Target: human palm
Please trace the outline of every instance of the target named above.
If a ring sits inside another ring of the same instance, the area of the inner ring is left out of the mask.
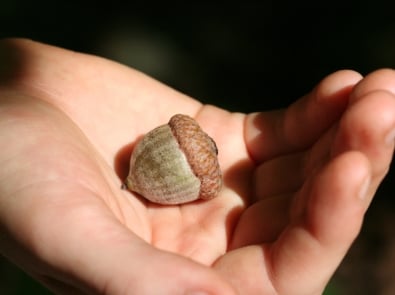
[[[348,71],[338,72],[327,78],[309,94],[286,110],[248,115],[228,112],[213,106],[205,106],[131,69],[109,61],[31,42],[14,40],[2,43],[16,63],[13,71],[9,71],[0,88],[0,143],[2,148],[0,180],[0,220],[9,238],[1,240],[0,248],[3,254],[55,291],[62,294],[82,294],[99,292],[105,294],[185,294],[189,290],[205,291],[211,294],[231,294],[236,290],[241,294],[317,294],[321,292],[359,231],[363,216],[376,189],[386,172],[392,156],[392,130],[395,126],[395,102],[391,92],[395,87],[389,80],[395,77],[391,70],[374,73],[354,87],[361,78],[358,74]],[[177,206],[159,206],[120,188],[128,169],[128,160],[134,144],[141,135],[167,121],[174,113],[184,113],[195,117],[204,130],[214,138],[219,149],[219,159],[224,178],[224,186],[218,197],[209,201],[199,201]],[[377,112],[382,120],[377,123]]]

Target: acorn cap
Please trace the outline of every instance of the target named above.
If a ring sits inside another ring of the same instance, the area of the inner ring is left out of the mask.
[[[176,114],[170,120],[168,124],[181,149],[184,153],[189,164],[193,172],[199,179],[201,183],[199,198],[204,199],[210,199],[215,197],[219,192],[222,186],[222,176],[217,157],[218,151],[217,147],[213,139],[201,129],[197,122],[192,118],[186,115]]]

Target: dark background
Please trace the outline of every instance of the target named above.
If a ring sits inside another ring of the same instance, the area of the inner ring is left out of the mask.
[[[387,67],[395,68],[395,5],[393,1],[295,1],[288,3],[272,1],[261,1],[257,4],[176,4],[135,1],[114,1],[103,3],[84,1],[34,1],[0,0],[0,37],[25,37],[78,51],[104,56],[136,68],[183,92],[204,102],[218,105],[233,111],[249,112],[285,107],[307,92],[325,76],[339,69],[353,69],[365,75],[378,68]],[[380,189],[374,202],[368,212],[362,232],[332,280],[326,294],[395,294],[395,235],[394,174],[392,169]],[[40,286],[0,257],[0,294],[47,294]]]

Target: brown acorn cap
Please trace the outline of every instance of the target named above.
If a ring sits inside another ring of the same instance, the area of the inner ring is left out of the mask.
[[[176,114],[170,119],[169,124],[173,134],[177,140],[181,149],[184,153],[194,173],[199,179],[201,183],[200,192],[200,199],[210,199],[215,197],[219,192],[222,186],[222,176],[217,157],[218,151],[215,143],[213,139],[201,129],[197,122],[192,118],[186,115]]]

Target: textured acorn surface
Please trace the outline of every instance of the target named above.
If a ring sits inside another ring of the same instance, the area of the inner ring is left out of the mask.
[[[216,196],[221,188],[222,182],[222,177],[217,157],[218,152],[215,143],[200,127],[195,120],[188,116],[179,114],[173,116],[168,124],[160,126],[147,133],[136,146],[132,154],[130,162],[130,171],[125,183],[128,189],[138,193],[153,202],[161,204],[179,204],[193,201],[197,199],[210,199]]]

